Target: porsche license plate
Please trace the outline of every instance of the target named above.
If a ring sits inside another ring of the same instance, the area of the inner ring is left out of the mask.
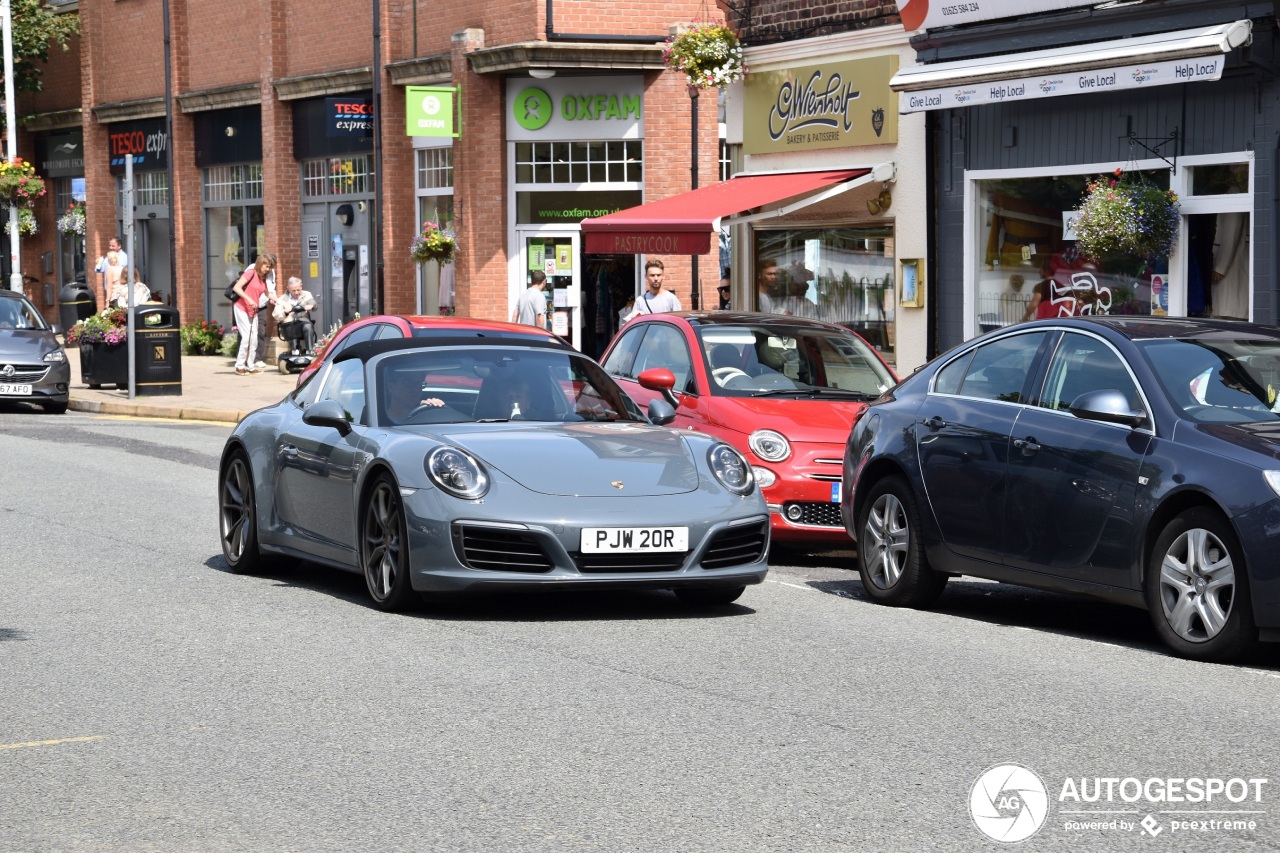
[[[17,396],[30,396],[32,393],[32,385],[26,384],[0,383],[0,395]]]
[[[680,552],[688,550],[688,527],[611,527],[607,528],[582,528],[580,546],[581,553],[636,553],[659,552]]]

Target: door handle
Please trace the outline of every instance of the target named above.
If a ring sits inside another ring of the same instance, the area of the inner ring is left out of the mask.
[[[1015,439],[1013,442],[1014,447],[1020,449],[1024,455],[1031,455],[1038,451],[1041,447],[1034,438],[1030,436],[1024,439]]]
[[[931,430],[938,430],[947,426],[947,422],[939,416],[934,416],[922,422],[923,424]]]
[[[281,446],[281,454],[286,457],[293,458],[297,457],[299,452],[297,447],[292,445],[287,444]]]

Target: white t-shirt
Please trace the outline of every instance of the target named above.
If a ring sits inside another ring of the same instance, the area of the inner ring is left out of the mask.
[[[546,298],[543,289],[529,285],[521,295],[517,303],[517,323],[545,327]]]
[[[668,313],[682,310],[682,306],[675,294],[668,290],[662,290],[657,296],[653,296],[646,290],[641,296],[636,299],[634,309],[627,319],[627,321],[639,315],[654,313]]]

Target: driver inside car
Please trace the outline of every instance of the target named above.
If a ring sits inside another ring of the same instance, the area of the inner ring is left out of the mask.
[[[414,372],[407,372],[401,374],[390,376],[386,386],[386,400],[384,408],[388,420],[393,424],[403,424],[417,412],[423,409],[441,408],[445,406],[444,401],[436,397],[423,398],[421,374]]]

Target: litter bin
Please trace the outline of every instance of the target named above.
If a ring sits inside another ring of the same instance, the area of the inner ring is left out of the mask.
[[[86,284],[76,281],[64,283],[60,290],[58,302],[59,312],[59,323],[64,331],[69,329],[79,321],[93,315],[97,309],[96,302],[92,292]]]
[[[134,307],[135,395],[181,395],[181,341],[179,312],[174,308],[156,303]]]

